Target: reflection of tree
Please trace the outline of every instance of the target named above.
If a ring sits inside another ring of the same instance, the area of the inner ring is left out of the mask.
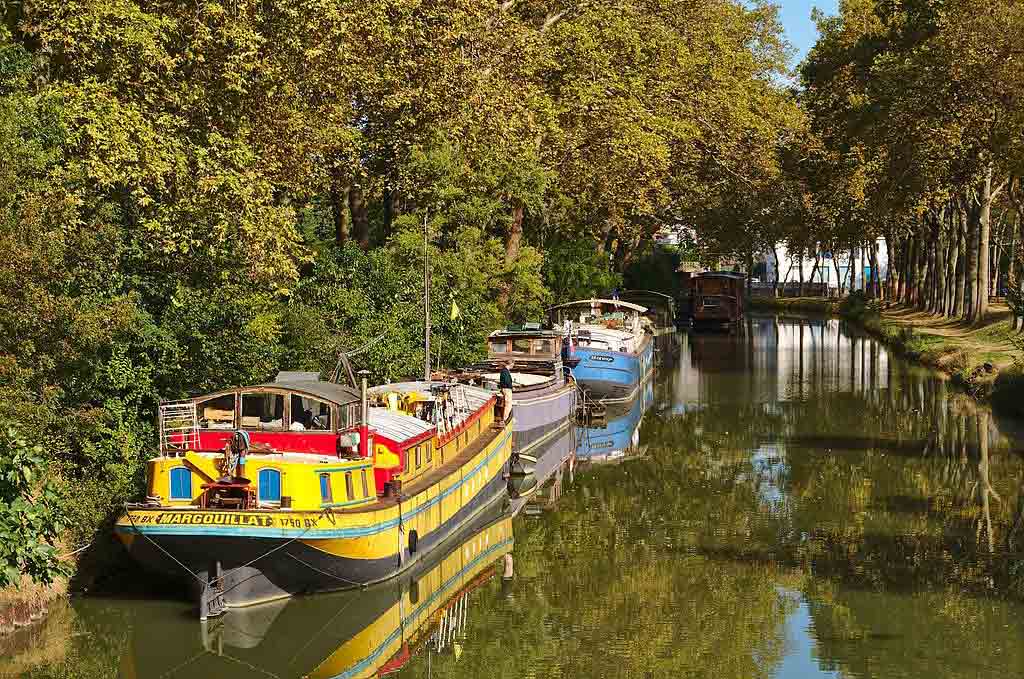
[[[687,500],[667,509],[688,532],[678,538],[707,554],[737,559],[779,561],[864,586],[926,588],[952,582],[977,590],[1015,591],[1017,579],[1005,554],[992,554],[1018,518],[1016,502],[1000,502],[1001,497],[1019,495],[1020,465],[986,411],[950,392],[942,381],[914,379],[869,398],[853,392],[809,395],[802,400],[742,407],[708,405],[703,411],[679,417],[649,417],[645,435],[652,459],[664,465],[648,473],[655,489],[661,477],[679,475]],[[779,470],[767,474],[758,456],[779,459]],[[864,362],[870,372],[873,361],[868,351]]]
[[[824,669],[843,672],[844,676],[859,677],[890,676],[941,679],[1024,676],[1024,647],[1020,643],[1024,630],[1019,607],[993,600],[968,597],[953,591],[899,595],[836,587],[826,582],[814,581],[805,591],[811,615],[819,663]]]
[[[484,590],[474,603],[461,659],[446,654],[428,659],[436,677],[638,677],[684,676],[738,678],[772,676],[784,652],[784,621],[794,602],[778,590],[779,583],[793,584],[792,576],[771,566],[718,563],[694,552],[675,523],[674,507],[685,507],[691,501],[684,492],[700,471],[694,468],[668,478],[652,473],[662,465],[641,461],[628,467],[597,468],[577,477],[574,492],[564,496],[558,512],[518,524],[516,538],[517,579],[511,598],[504,600],[497,585]],[[420,655],[401,676],[426,676],[428,660]]]

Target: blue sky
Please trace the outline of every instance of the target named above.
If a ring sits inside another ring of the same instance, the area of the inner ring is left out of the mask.
[[[774,0],[781,8],[780,15],[787,38],[798,51],[792,64],[794,66],[800,62],[814,43],[817,37],[817,32],[815,26],[810,17],[813,8],[817,7],[831,16],[838,12],[838,0]]]

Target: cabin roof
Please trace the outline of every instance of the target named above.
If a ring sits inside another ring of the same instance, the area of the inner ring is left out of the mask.
[[[622,300],[618,300],[599,298],[592,298],[594,299],[580,300],[566,303],[548,308],[547,311],[549,312],[561,309],[582,306],[592,306],[594,303],[611,305],[635,311],[642,313],[648,310],[646,307]]]
[[[730,272],[706,272],[698,274],[697,278],[718,278],[741,279],[745,279],[745,274]]]
[[[624,295],[629,296],[661,298],[660,299],[670,300],[674,299],[669,295],[661,292],[649,290],[642,290],[639,289],[635,290],[628,290],[620,292],[620,297]]]
[[[500,337],[528,337],[551,338],[558,338],[562,337],[563,333],[549,328],[545,329],[524,328],[517,326],[511,326],[507,328],[494,331],[489,335],[489,338]]]
[[[391,440],[400,443],[421,437],[435,428],[433,424],[407,414],[394,412],[382,407],[370,407],[368,415],[369,425],[372,429]]]
[[[492,396],[491,392],[481,388],[470,385],[460,385],[456,382],[443,382],[435,380],[429,383],[422,381],[401,382],[374,386],[368,389],[368,393],[372,395],[379,395],[394,392],[406,393],[417,392],[425,394],[431,394],[431,386],[445,386],[449,387],[460,386],[466,396],[467,404],[471,410],[476,410],[482,407]]]
[[[360,394],[353,389],[342,385],[317,379],[311,379],[307,377],[293,377],[289,375],[311,375],[311,373],[280,373],[275,382],[238,388],[242,390],[253,388],[271,388],[305,392],[320,399],[338,404],[345,404],[360,400]]]

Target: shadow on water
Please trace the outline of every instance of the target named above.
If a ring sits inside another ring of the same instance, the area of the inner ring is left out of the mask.
[[[76,601],[71,639],[59,663],[42,663],[27,676],[317,676],[375,676],[519,679],[524,676],[769,678],[776,677],[934,677],[938,679],[1024,676],[1024,571],[1019,550],[1024,543],[1024,445],[1019,424],[996,417],[935,376],[889,355],[885,348],[827,318],[750,316],[730,334],[682,334],[676,364],[664,368],[638,401],[560,437],[542,479],[520,499],[511,526],[515,577],[500,578],[501,559],[466,560],[465,546],[486,541],[477,533],[433,567],[454,569],[423,577],[420,585],[401,579],[371,591],[295,600],[248,616],[229,616],[204,632],[177,602]],[[487,561],[479,574],[464,569]]]

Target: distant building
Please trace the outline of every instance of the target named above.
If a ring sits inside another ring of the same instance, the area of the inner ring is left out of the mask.
[[[802,269],[804,283],[826,283],[830,290],[837,290],[841,279],[845,289],[850,290],[850,251],[846,250],[836,253],[820,251],[818,270],[814,270],[815,258],[814,252],[806,254],[802,261],[789,253],[785,245],[781,243],[776,248],[779,264],[779,272],[775,268],[775,257],[771,251],[764,253],[762,257],[764,276],[761,283],[799,283]],[[853,262],[854,290],[863,290],[866,282],[870,282],[872,276],[869,257],[861,248],[855,248]],[[883,282],[887,280],[888,270],[888,251],[884,238],[877,238],[877,256],[879,271],[879,281]]]

